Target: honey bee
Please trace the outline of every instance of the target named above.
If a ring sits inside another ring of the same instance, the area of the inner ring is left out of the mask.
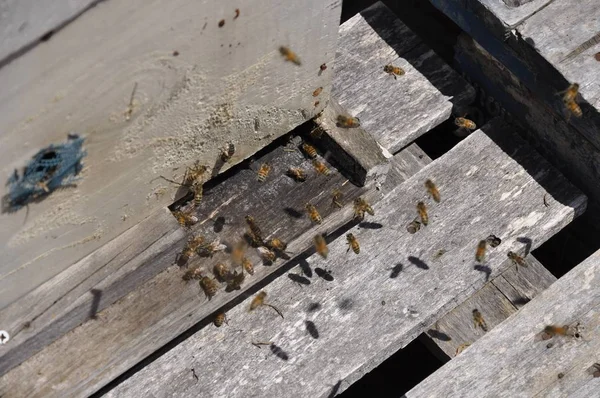
[[[230,160],[235,153],[235,146],[233,143],[229,143],[225,148],[221,150],[221,154],[220,156],[222,161],[226,163]]]
[[[318,126],[311,130],[310,134],[310,137],[317,139],[320,139],[322,136],[324,132],[324,130],[320,127]]]
[[[567,104],[571,102],[574,102],[577,96],[579,88],[580,87],[578,83],[573,83],[565,90],[561,92],[558,93],[560,94],[564,94],[563,97],[563,101],[566,105]]]
[[[475,123],[471,120],[467,119],[463,117],[457,117],[454,122],[456,126],[470,130],[474,130],[477,128]]]
[[[306,175],[305,171],[301,168],[295,167],[290,167],[287,172],[287,175],[291,177],[293,179],[298,182],[302,182],[306,181]]]
[[[343,207],[343,205],[341,201],[343,197],[343,196],[342,192],[338,189],[335,189],[332,194],[332,207],[336,207],[341,208]]]
[[[363,220],[365,212],[373,216],[375,215],[374,211],[370,204],[365,200],[361,197],[359,197],[355,199],[354,204],[354,218],[356,219]]]
[[[476,327],[480,327],[483,331],[487,332],[488,328],[486,323],[481,313],[480,313],[478,309],[474,309],[472,312],[473,316],[474,326]]]
[[[185,246],[183,250],[179,255],[178,259],[176,261],[183,263],[186,263],[194,254],[197,248],[204,242],[204,238],[201,236],[197,236],[189,239]]]
[[[243,268],[248,274],[253,275],[254,275],[254,268],[252,263],[247,257],[243,257],[242,260],[242,266]]]
[[[223,325],[223,323],[227,323],[227,320],[225,312],[219,312],[215,317],[213,321],[213,324],[217,327],[219,327]]]
[[[230,274],[230,275],[227,281],[226,291],[229,292],[241,289],[241,285],[245,279],[245,274],[242,272],[238,273],[237,271]]]
[[[194,204],[197,208],[199,206],[203,197],[203,184],[199,182],[194,182],[192,186],[191,187],[192,192],[194,192]]]
[[[231,273],[231,271],[228,266],[222,263],[219,263],[214,266],[213,272],[218,280],[221,282],[224,282],[230,279]]]
[[[352,233],[348,233],[346,236],[349,247],[348,250],[350,250],[350,248],[357,254],[361,253],[360,252],[360,248],[359,243],[357,239]]]
[[[543,332],[546,334],[547,338],[543,338],[546,340],[553,337],[558,335],[563,336],[572,336],[573,334],[570,330],[569,326],[568,325],[560,326],[553,325],[549,325],[545,327]]]
[[[475,257],[477,262],[482,263],[484,260],[486,252],[486,244],[487,244],[485,240],[481,240],[478,244]]]
[[[198,222],[198,218],[194,215],[181,211],[174,211],[173,214],[179,223],[182,227],[188,227],[193,225],[197,223]]]
[[[302,64],[298,56],[292,51],[287,47],[283,46],[282,45],[279,49],[279,50],[281,54],[285,59],[285,60],[293,63],[298,66]]]
[[[187,281],[195,279],[198,280],[202,278],[201,272],[201,268],[200,267],[196,267],[196,268],[186,271],[182,278],[183,280]]]
[[[405,71],[401,68],[390,64],[384,66],[383,70],[394,77],[394,79],[397,79],[397,76],[401,76],[405,74]]]
[[[304,152],[309,158],[313,159],[317,157],[317,152],[315,148],[311,145],[305,142],[303,142],[301,146],[301,147]]]
[[[268,163],[263,163],[260,168],[258,172],[258,176],[257,178],[259,182],[264,182],[266,179],[271,170],[271,165]]]
[[[220,243],[219,239],[217,239],[211,243],[206,244],[199,246],[196,250],[196,252],[199,256],[204,257],[213,257],[214,254],[219,251],[223,251],[226,247],[224,244],[220,244]]]
[[[327,68],[327,67],[326,63],[324,63],[320,65],[320,70],[321,72],[326,70]]]
[[[460,345],[456,348],[455,356],[459,355],[462,351],[471,345],[470,343],[464,343]]]
[[[314,243],[316,251],[319,255],[325,259],[327,258],[329,250],[325,239],[321,234],[319,234],[314,236]]]
[[[321,224],[323,220],[321,216],[318,212],[315,206],[309,203],[307,203],[305,207],[312,222],[313,222],[317,224]]]
[[[426,187],[429,193],[434,200],[434,201],[439,203],[441,201],[441,197],[438,189],[431,179],[427,179],[425,183],[425,187]]]
[[[338,127],[347,128],[355,128],[360,126],[360,121],[358,118],[354,117],[346,116],[342,115],[338,115],[337,118],[337,125]]]
[[[316,107],[320,104],[320,100],[319,102],[318,100],[314,102],[314,107]]]
[[[253,216],[247,215],[246,217],[245,215],[245,220],[247,223],[251,232],[258,237],[261,238],[260,240],[262,241],[262,232],[260,228],[258,226]]]
[[[257,235],[254,233],[250,231],[245,234],[245,236],[250,240],[250,244],[254,247],[258,247],[263,245],[264,243],[262,237]]]
[[[500,238],[492,234],[486,238],[486,242],[493,248],[494,248],[500,245],[502,241],[501,240]]]
[[[312,95],[314,96],[312,97],[316,97],[319,96],[322,91],[323,87],[317,87],[319,88],[315,89]]]
[[[313,160],[313,165],[315,169],[317,172],[326,176],[329,176],[331,173],[330,169],[323,163],[316,159]]]
[[[263,246],[261,246],[257,248],[257,249],[264,263],[268,265],[272,264],[276,259],[276,253],[269,249]]]
[[[231,258],[233,263],[237,265],[242,265],[245,254],[246,246],[245,242],[241,241],[233,247],[231,254]]]
[[[205,276],[203,277],[202,277],[199,283],[202,289],[209,300],[215,295],[218,290],[219,286],[219,285],[216,280],[206,276]]]
[[[414,234],[418,231],[420,230],[421,224],[417,219],[415,219],[407,226],[407,230],[410,234]]]
[[[427,209],[424,203],[425,202],[418,202],[417,204],[417,208],[421,221],[422,224],[426,226],[428,225],[429,218],[428,217]]]
[[[528,267],[528,265],[525,259],[522,257],[511,251],[509,251],[507,255],[517,267],[519,266],[524,267]]]
[[[204,183],[204,175],[208,169],[208,167],[203,165],[199,165],[199,161],[196,161],[193,167],[187,167],[186,173],[184,179],[184,185],[192,186],[195,183]]]
[[[249,311],[252,311],[261,306],[264,304],[264,301],[267,295],[266,291],[261,291],[255,296],[251,302]]]
[[[276,251],[283,252],[285,251],[287,247],[287,243],[286,243],[281,240],[277,238],[271,238],[266,244],[266,246],[272,250]]]
[[[582,111],[579,105],[573,100],[565,104],[568,110],[570,111],[569,117],[569,119],[571,114],[578,118],[582,116]]]

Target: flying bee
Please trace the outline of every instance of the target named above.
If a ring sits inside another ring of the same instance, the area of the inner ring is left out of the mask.
[[[314,205],[307,203],[305,207],[312,222],[316,223],[317,224],[321,224],[323,220],[321,216]]]
[[[397,79],[397,76],[401,76],[405,74],[405,71],[401,68],[390,64],[384,66],[383,70],[394,77],[394,79]]]
[[[357,239],[352,233],[348,233],[346,236],[349,247],[348,250],[352,249],[356,255],[360,253],[360,248],[359,243]]]
[[[194,215],[181,211],[174,211],[173,214],[179,223],[182,227],[189,227],[197,223],[198,222],[198,218]]]
[[[222,263],[219,263],[214,266],[213,272],[218,280],[221,282],[224,282],[230,279],[231,273],[231,271],[228,266]]]
[[[276,258],[276,253],[269,249],[263,246],[261,246],[257,248],[257,249],[260,255],[263,260],[264,264],[269,265],[270,265],[275,262]]]
[[[264,304],[264,301],[267,295],[267,293],[263,291],[261,291],[255,296],[251,302],[249,311],[252,311],[261,306]]]
[[[195,183],[204,183],[204,175],[208,169],[208,167],[203,165],[199,165],[199,161],[196,161],[193,167],[187,167],[186,173],[184,179],[184,185],[192,186]]]
[[[456,126],[470,130],[474,130],[477,128],[475,123],[471,120],[463,117],[457,117],[454,122]]]
[[[226,247],[226,245],[220,243],[219,239],[217,239],[211,243],[200,245],[196,250],[196,252],[199,256],[204,257],[213,257],[214,254],[219,251],[223,251]]]
[[[234,246],[231,253],[231,258],[233,263],[237,265],[242,265],[245,254],[246,246],[245,242],[241,241]]]
[[[342,192],[338,189],[335,189],[332,194],[332,207],[336,207],[341,208],[343,207],[343,205],[341,201],[343,197],[343,196]]]
[[[302,64],[298,56],[291,50],[288,47],[282,46],[278,48],[281,54],[285,59],[285,60],[293,63],[298,66]]]
[[[310,132],[309,136],[316,139],[320,139],[322,136],[324,132],[324,130],[319,126],[317,126]]]
[[[417,204],[417,208],[421,221],[422,224],[426,226],[428,225],[429,218],[428,217],[427,209],[424,203],[425,202],[418,202]]]
[[[553,325],[549,325],[544,328],[543,333],[546,335],[541,338],[545,340],[546,340],[551,338],[555,336],[573,336],[572,332],[570,330],[568,325],[560,326]]]
[[[476,327],[480,327],[483,331],[487,332],[488,328],[486,323],[482,315],[478,309],[474,309],[472,312],[473,316],[474,326]]]
[[[494,248],[500,245],[502,241],[501,240],[500,238],[492,234],[486,238],[486,242],[493,248]]]
[[[301,146],[301,147],[303,151],[309,158],[313,159],[317,157],[317,152],[315,147],[305,142],[303,142]]]
[[[567,108],[570,112],[569,115],[569,119],[571,115],[571,114],[578,118],[582,116],[582,111],[579,105],[573,100],[565,104]]]
[[[216,280],[206,276],[205,276],[203,277],[202,277],[199,283],[202,289],[209,300],[215,295],[218,290],[219,286],[219,285]]]
[[[361,220],[363,220],[365,212],[373,216],[375,215],[374,211],[370,204],[364,199],[361,197],[359,197],[355,199],[354,204],[354,218]]]
[[[519,266],[524,267],[528,267],[528,264],[524,258],[511,251],[510,250],[507,254],[508,258],[510,258],[514,264],[518,267]]]
[[[204,242],[204,238],[201,236],[197,236],[189,239],[185,246],[183,250],[179,255],[178,259],[175,261],[185,264],[194,254],[197,248]]]
[[[257,178],[259,182],[264,182],[266,179],[271,170],[272,166],[268,163],[263,163],[260,167],[259,171],[258,172],[258,176]]]
[[[431,179],[427,179],[425,183],[425,187],[426,187],[429,193],[434,200],[434,201],[439,203],[441,201],[441,197],[438,189]]]
[[[286,174],[293,179],[298,182],[302,182],[306,181],[306,175],[305,171],[301,168],[297,167],[290,167],[287,172]]]
[[[242,260],[242,266],[243,268],[248,274],[253,275],[254,275],[254,268],[252,263],[247,257],[243,257]]]
[[[225,148],[221,150],[221,154],[220,156],[222,161],[226,163],[226,162],[230,162],[229,161],[235,153],[235,146],[233,143],[229,143]]]
[[[223,323],[227,323],[227,320],[225,312],[219,312],[215,317],[213,321],[213,324],[217,327],[219,327],[223,325]]]
[[[319,255],[325,259],[327,258],[329,250],[325,239],[321,234],[319,234],[314,236],[314,243],[316,251]]]
[[[230,275],[227,281],[226,291],[229,292],[241,289],[241,285],[243,282],[245,278],[245,274],[242,272],[239,273],[236,271],[231,274]]]
[[[198,280],[202,278],[201,271],[201,267],[196,267],[198,268],[191,269],[185,272],[185,273],[182,278],[182,279],[186,281],[193,280],[193,279]]]
[[[346,116],[342,115],[338,115],[337,118],[337,126],[343,128],[355,128],[360,126],[360,121],[358,118],[354,117]]]
[[[558,93],[559,94],[564,94],[562,99],[565,104],[575,101],[576,98],[578,94],[579,87],[580,87],[578,83],[572,83],[567,89],[563,91]]]
[[[487,244],[485,240],[481,240],[478,244],[475,257],[477,262],[482,263],[484,260],[486,252],[486,246]]]
[[[330,169],[322,162],[316,159],[313,160],[313,165],[315,169],[317,172],[326,176],[329,176],[331,173]]]
[[[312,92],[313,97],[315,97],[319,96],[322,91],[323,87],[317,87],[319,88],[315,89],[313,93]]]
[[[272,250],[276,251],[283,252],[285,251],[287,247],[287,243],[277,238],[273,238],[266,242],[266,246]]]
[[[410,234],[414,234],[418,231],[420,230],[421,224],[418,220],[419,219],[415,219],[407,226],[407,230]]]
[[[260,228],[258,226],[253,216],[247,215],[246,217],[245,215],[245,220],[249,227],[250,231],[251,232],[262,240],[262,232]]]

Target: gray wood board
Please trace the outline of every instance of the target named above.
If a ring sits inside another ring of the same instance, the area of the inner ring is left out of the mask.
[[[19,211],[0,214],[0,288],[0,309],[4,307],[75,263],[174,200],[171,195],[153,195],[167,186],[158,175],[180,180],[186,168],[196,161],[215,167],[224,146],[232,141],[237,148],[231,162],[223,166],[224,170],[254,154],[258,150],[312,117],[325,106],[330,93],[333,67],[320,73],[319,65],[333,64],[338,33],[341,0],[292,3],[285,1],[253,0],[245,6],[236,0],[188,0],[160,1],[101,1],[54,34],[50,39],[0,68],[0,197],[7,193],[5,183],[15,169],[21,170],[35,153],[51,144],[64,142],[69,131],[85,136],[84,167],[75,187],[59,190]],[[300,57],[301,66],[286,61],[279,52],[279,46],[287,46]],[[312,94],[317,87],[323,87],[318,107]]]
[[[262,279],[275,272],[282,262],[270,267],[259,266],[255,253],[248,252],[256,268],[255,276],[247,277],[241,291],[227,294],[220,292],[208,303],[196,284],[186,284],[181,279],[184,271],[171,264],[186,240],[179,229],[152,245],[162,249],[153,251],[142,264],[134,255],[132,262],[110,261],[122,242],[115,244],[114,254],[101,254],[107,264],[98,274],[124,273],[132,268],[136,270],[154,269],[156,276],[138,281],[140,286],[113,304],[102,300],[96,311],[96,320],[89,320],[89,310],[93,303],[93,296],[85,289],[100,288],[118,290],[122,281],[109,279],[96,283],[92,277],[79,288],[81,296],[67,297],[69,305],[76,302],[78,311],[66,312],[57,317],[53,309],[35,309],[44,313],[32,321],[27,337],[35,333],[33,342],[17,338],[13,341],[19,345],[8,367],[25,354],[30,355],[28,343],[38,347],[49,346],[3,376],[0,385],[12,386],[7,396],[15,395],[40,396],[72,394],[87,395],[97,390],[145,357],[217,309],[234,301]],[[333,232],[352,217],[351,201],[357,194],[366,192],[366,198],[374,203],[390,188],[387,182],[381,190],[343,186],[345,208],[333,214],[330,208],[332,189],[344,183],[342,177],[336,173],[328,178],[309,172],[309,180],[302,184],[292,184],[289,178],[280,174],[290,165],[307,164],[297,152],[287,152],[280,148],[255,162],[259,164],[267,158],[271,159],[274,170],[264,186],[258,186],[254,170],[243,170],[207,192],[199,216],[200,222],[193,228],[194,232],[215,236],[214,224],[219,217],[225,217],[225,224],[218,237],[232,245],[245,228],[242,216],[253,213],[264,232],[271,231],[277,236],[289,242],[288,251],[298,254],[311,245],[315,229],[310,226],[302,207],[308,198],[318,197],[313,203],[318,206],[325,221],[317,230]],[[427,162],[419,147],[411,146],[409,151],[399,153],[393,162],[397,181],[402,181],[402,175],[414,173]],[[31,378],[17,382],[18,388],[14,387],[14,376],[23,372],[29,374],[31,368],[41,369],[44,382]],[[217,254],[213,260],[190,259],[188,268],[198,264],[207,269],[227,257]],[[19,327],[34,315],[28,312],[19,313],[21,318],[12,322]],[[86,361],[82,364],[80,355],[64,355],[64,349],[87,353]],[[51,294],[53,286],[49,284],[36,298],[55,297]],[[64,332],[82,322],[84,323],[59,339],[56,330]],[[289,215],[296,213],[300,214],[300,220]]]
[[[351,229],[362,245],[360,255],[349,252],[343,236],[330,243],[328,260],[312,255],[306,260],[314,274],[304,274],[310,283],[299,287],[289,278],[279,278],[266,287],[271,302],[283,311],[285,319],[280,318],[268,308],[251,313],[247,311],[251,297],[229,312],[230,326],[220,329],[205,327],[153,361],[109,392],[107,396],[229,396],[298,396],[325,397],[339,393],[395,352],[407,344],[445,313],[459,305],[485,283],[485,274],[474,270],[474,254],[478,241],[493,232],[504,241],[498,249],[490,251],[485,264],[494,276],[504,271],[506,251],[523,248],[516,238],[528,237],[536,247],[563,227],[585,208],[586,199],[528,146],[506,129],[492,131],[477,131],[388,194],[375,208],[376,215],[366,220],[380,228],[364,228],[359,225]],[[412,236],[405,227],[416,217],[415,203],[421,199],[430,205],[430,224]],[[438,184],[442,197],[441,203],[433,204],[422,183],[430,177]],[[544,194],[548,188],[563,201],[547,208],[533,199]],[[257,349],[250,344],[254,341],[272,341],[276,346],[274,354],[267,348]],[[436,261],[431,258],[440,247],[449,251]],[[191,369],[197,369],[198,380],[194,379]]]
[[[594,378],[586,370],[599,361],[600,345],[600,251],[596,253],[565,275],[526,305],[516,314],[488,333],[458,357],[449,362],[406,394],[407,397],[529,397],[535,396],[556,397],[596,397],[600,388],[600,378]],[[546,325],[572,325],[581,321],[582,338],[557,337],[544,341],[538,337]],[[564,373],[560,379],[558,373]]]
[[[460,109],[474,101],[475,92],[457,73],[432,51],[382,3],[378,2],[341,25],[337,52],[332,94],[353,116],[358,116],[364,128],[374,136],[388,151],[395,153],[418,137],[449,118],[454,105]],[[382,70],[387,63],[403,68],[406,74],[395,79]],[[390,109],[394,109],[394,116],[390,117]]]
[[[494,25],[499,25],[503,27],[504,31],[511,29],[523,22],[553,1],[554,0],[467,0],[467,8],[475,9],[477,14],[482,16],[484,21],[493,30]]]
[[[525,257],[530,265],[526,268],[520,267],[518,271],[514,265],[508,266],[506,270],[488,283],[481,289],[459,306],[442,317],[428,330],[426,334],[430,340],[450,358],[455,356],[459,347],[464,344],[472,344],[486,333],[483,329],[474,325],[472,311],[477,308],[481,313],[489,330],[495,327],[511,315],[538,294],[550,286],[557,279],[551,274],[532,255]]]

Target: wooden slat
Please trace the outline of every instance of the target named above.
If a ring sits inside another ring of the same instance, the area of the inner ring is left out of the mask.
[[[378,2],[347,21],[341,25],[332,92],[335,98],[354,116],[359,117],[363,126],[391,153],[395,153],[418,137],[449,118],[454,106],[462,107],[472,102],[475,94],[473,89],[432,51],[382,3]],[[385,64],[392,64],[405,70],[406,74],[395,79],[382,70]],[[390,109],[395,113],[390,117]]]
[[[503,273],[492,280],[470,298],[437,321],[426,333],[430,340],[446,355],[445,359],[455,357],[458,348],[466,344],[472,344],[487,332],[474,324],[472,311],[477,308],[483,316],[489,330],[495,327],[518,310],[538,294],[550,286],[557,279],[539,262],[531,255],[526,258],[529,264],[527,268],[520,267],[518,271],[515,266],[509,266]]]
[[[69,131],[86,136],[84,166],[77,187],[54,192],[43,200],[19,211],[0,215],[0,258],[0,308],[3,308],[135,225],[155,211],[172,203],[174,190],[157,196],[165,186],[159,175],[181,180],[186,167],[197,161],[212,167],[215,174],[250,156],[279,136],[288,132],[323,109],[331,89],[332,67],[319,74],[322,63],[333,65],[341,5],[339,0],[301,2],[254,0],[244,5],[236,0],[179,0],[171,2],[137,0],[100,2],[52,36],[51,40],[37,46],[0,69],[0,179],[2,187],[15,168],[21,169],[37,151],[51,144],[65,141]],[[221,148],[228,142],[234,142],[237,150],[230,164],[217,168]],[[279,52],[279,46],[288,46],[300,56],[301,66],[286,61]],[[318,107],[312,94],[317,87],[323,87]],[[133,89],[137,83],[130,118],[128,112]]]
[[[318,397],[340,392],[393,353],[407,344],[440,316],[459,304],[485,283],[485,276],[473,269],[476,243],[492,231],[504,240],[502,250],[490,250],[486,264],[495,276],[505,269],[506,250],[522,248],[517,238],[525,236],[531,239],[535,248],[585,209],[585,198],[528,146],[506,129],[487,130],[477,131],[387,195],[375,208],[376,216],[368,218],[369,228],[359,225],[351,229],[361,243],[360,255],[349,252],[343,235],[329,244],[330,253],[327,261],[315,254],[306,259],[303,273],[309,284],[298,286],[289,278],[279,278],[265,288],[271,303],[284,311],[284,320],[267,307],[248,314],[249,298],[229,312],[230,325],[219,329],[206,326],[153,361],[112,390],[107,396],[283,396],[305,396]],[[411,236],[405,227],[416,215],[415,202],[425,200],[430,206],[430,224]],[[433,204],[422,184],[428,177],[437,182],[442,196],[441,204]],[[555,206],[547,208],[531,199],[544,194],[547,188],[561,199]],[[278,347],[274,353],[268,347],[256,348],[250,344],[257,341],[271,341]],[[433,257],[440,245],[449,251],[436,261]],[[196,380],[191,369],[196,369]]]
[[[495,397],[499,396],[522,397],[542,396],[553,397],[596,397],[600,387],[600,378],[595,378],[586,370],[599,361],[600,343],[600,252],[596,252],[521,309],[519,313],[507,320],[483,337],[459,356],[448,363],[405,395],[409,397]],[[539,337],[546,325],[573,325],[578,322],[582,325],[581,338],[559,336],[545,341]]]

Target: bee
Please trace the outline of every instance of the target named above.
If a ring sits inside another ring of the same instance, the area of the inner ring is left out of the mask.
[[[321,224],[323,220],[321,216],[318,212],[315,206],[309,203],[307,203],[305,207],[312,222],[313,222],[317,224]]]
[[[486,323],[481,313],[480,313],[478,309],[474,309],[472,312],[473,316],[474,326],[476,327],[480,327],[483,331],[487,332],[488,328]]]
[[[320,127],[318,126],[311,130],[310,134],[310,137],[317,139],[320,139],[322,136],[324,132],[324,130]]]
[[[219,327],[223,325],[223,323],[227,323],[227,320],[225,312],[219,312],[215,317],[213,321],[213,324],[217,327]]]
[[[226,291],[229,292],[241,289],[241,285],[243,282],[245,278],[245,274],[242,272],[238,273],[237,271],[230,274],[230,275],[227,281]]]
[[[199,161],[196,161],[193,167],[187,167],[186,173],[184,179],[184,185],[191,186],[195,183],[204,183],[204,175],[208,169],[208,167],[203,165],[199,165]]]
[[[263,245],[264,243],[262,237],[257,235],[254,233],[250,231],[245,234],[245,236],[250,240],[250,244],[254,247],[258,247]]]
[[[331,173],[330,169],[323,163],[316,159],[313,160],[313,165],[316,171],[326,176],[329,176]]]
[[[260,168],[258,172],[258,176],[257,178],[259,182],[264,182],[266,179],[271,170],[271,165],[268,163],[263,163]]]
[[[456,351],[455,356],[459,355],[462,351],[471,345],[470,343],[464,343],[457,347]]]
[[[276,253],[271,250],[263,246],[261,246],[257,248],[257,249],[264,263],[268,265],[272,264],[276,259]]]
[[[292,51],[287,47],[283,46],[282,45],[279,49],[279,50],[281,54],[285,59],[285,60],[293,63],[298,66],[302,64],[298,56]]]
[[[500,245],[502,241],[501,240],[501,239],[496,236],[492,234],[486,238],[486,242],[493,248],[494,248]]]
[[[545,335],[542,339],[546,340],[555,336],[571,336],[573,335],[571,331],[570,330],[568,325],[560,326],[553,325],[549,325],[545,327],[543,332]]]
[[[373,216],[375,215],[374,211],[370,204],[365,200],[361,197],[359,197],[355,199],[354,204],[354,218],[361,220],[365,218],[364,217],[365,212]]]
[[[267,295],[266,291],[261,291],[255,296],[251,302],[249,311],[252,311],[261,306],[264,304],[264,301]]]
[[[343,205],[341,201],[343,197],[343,196],[342,192],[338,189],[335,189],[332,194],[332,207],[336,207],[341,208],[343,207]]]
[[[304,152],[309,158],[313,159],[317,157],[317,152],[315,148],[311,145],[305,142],[303,142],[301,147]]]
[[[306,181],[306,175],[305,171],[301,168],[297,167],[290,167],[287,172],[287,175],[293,179],[298,182],[302,182]]]
[[[326,63],[324,63],[320,65],[320,70],[321,72],[326,70],[327,68],[327,67]]]
[[[325,239],[321,234],[319,234],[314,236],[314,243],[316,251],[319,255],[325,259],[327,258],[329,250]]]
[[[285,251],[287,247],[287,243],[284,242],[277,238],[271,238],[266,244],[266,246],[272,250],[276,251],[283,252]]]
[[[179,223],[182,227],[189,227],[197,223],[198,222],[198,218],[194,215],[181,211],[174,211],[173,214]]]
[[[201,271],[201,267],[196,267],[198,268],[191,269],[185,272],[185,273],[182,278],[183,280],[187,281],[195,279],[198,280],[202,278]]]
[[[245,242],[241,241],[233,247],[231,254],[231,258],[233,263],[237,265],[242,265],[245,254],[246,246]]]
[[[565,104],[575,101],[576,98],[578,94],[579,87],[580,87],[578,83],[572,83],[567,89],[563,91],[558,93],[559,94],[564,94],[562,99]]]
[[[422,224],[426,226],[428,225],[429,218],[428,217],[427,209],[424,203],[425,202],[418,202],[417,204],[417,208],[421,221]]]
[[[485,240],[481,240],[478,244],[475,257],[477,262],[482,263],[484,260],[486,252],[486,244],[487,244]]]
[[[434,201],[439,203],[441,201],[441,197],[438,189],[431,179],[427,179],[425,183],[425,187],[426,187],[429,193],[434,200]]]
[[[216,280],[206,276],[205,276],[201,278],[199,283],[202,289],[209,300],[215,295],[218,290],[219,286],[219,285]]]
[[[357,239],[352,233],[348,233],[346,236],[349,247],[348,250],[352,249],[356,254],[360,254],[360,248],[359,243]]]
[[[418,231],[420,230],[421,224],[418,220],[419,219],[415,219],[407,226],[407,230],[410,234],[414,234]]]
[[[235,15],[233,19],[237,19],[240,15],[240,10],[236,8],[235,11]]]
[[[529,266],[528,265],[525,259],[522,257],[511,251],[510,250],[507,254],[507,255],[517,267],[518,269],[518,266],[525,267]]]
[[[221,154],[220,156],[222,161],[226,163],[230,160],[235,153],[235,146],[233,143],[229,143],[225,148],[221,150]]]
[[[569,117],[569,119],[571,114],[578,118],[582,116],[582,111],[579,105],[573,100],[565,104],[568,110],[570,111]]]
[[[196,253],[202,257],[213,257],[214,254],[219,251],[223,251],[226,247],[224,244],[220,244],[220,243],[219,239],[217,239],[211,243],[205,244],[200,246],[196,249]]]
[[[177,261],[179,262],[186,263],[194,254],[197,248],[204,242],[204,237],[200,236],[190,238],[184,247],[183,251],[179,255]]]
[[[384,66],[383,70],[394,77],[394,79],[397,79],[397,76],[401,76],[405,74],[405,71],[401,68],[390,64]]]
[[[320,100],[319,102],[318,100],[314,102],[314,107],[316,107],[320,104]]]
[[[191,185],[191,189],[194,194],[194,204],[197,208],[199,206],[203,197],[203,184],[199,182],[194,182],[192,186]]]
[[[228,266],[222,263],[219,263],[214,266],[213,272],[218,280],[221,282],[224,282],[230,279],[231,273],[231,271]]]
[[[337,125],[338,127],[347,128],[355,128],[360,126],[360,121],[358,118],[354,117],[346,116],[342,115],[338,115],[337,118]]]
[[[243,257],[242,260],[242,266],[243,268],[248,274],[253,275],[254,275],[254,268],[252,263],[247,257]]]
[[[262,240],[262,232],[260,228],[258,226],[253,216],[247,215],[246,217],[245,215],[245,220],[247,223],[251,232]]]
[[[312,97],[316,97],[319,96],[322,91],[323,87],[317,87],[319,88],[315,89],[312,95],[314,96]]]
[[[471,120],[467,119],[463,117],[457,117],[454,122],[456,126],[470,130],[474,130],[477,128],[475,123]]]

